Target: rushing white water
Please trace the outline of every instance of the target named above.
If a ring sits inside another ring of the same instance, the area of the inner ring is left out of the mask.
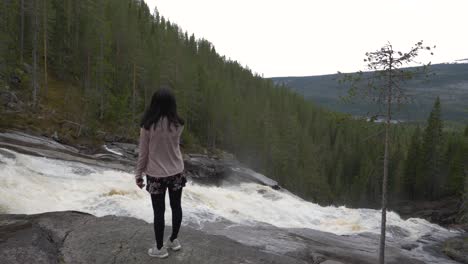
[[[148,193],[136,187],[132,175],[124,172],[88,166],[83,164],[30,156],[3,149],[0,149],[0,210],[9,213],[24,213],[29,214],[62,210],[77,210],[91,213],[98,216],[109,215],[131,216],[152,222],[152,211]],[[279,191],[254,183],[243,183],[219,187],[202,185],[189,182],[183,193],[184,222],[201,225],[207,221],[215,221],[224,218],[237,223],[248,225],[254,225],[260,221],[279,227],[287,227],[310,228],[340,234],[350,234],[364,232],[379,233],[380,211],[368,209],[351,209],[344,207],[324,207],[303,200],[285,191]],[[404,230],[407,238],[414,241],[427,234],[445,236],[451,231],[421,219],[402,220],[396,213],[388,212],[388,226],[396,226]],[[166,217],[170,218],[170,210],[166,210]]]

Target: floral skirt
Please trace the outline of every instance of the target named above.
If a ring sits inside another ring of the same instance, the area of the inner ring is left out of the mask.
[[[147,177],[146,190],[151,194],[160,194],[165,192],[167,188],[171,190],[172,191],[176,191],[184,187],[187,181],[185,176],[184,173],[180,173],[175,175],[167,177],[154,177],[147,175]]]

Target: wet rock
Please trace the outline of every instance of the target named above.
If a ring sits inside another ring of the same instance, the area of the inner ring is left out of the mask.
[[[410,251],[418,247],[418,245],[414,243],[408,243],[401,245],[401,248],[406,250]]]
[[[468,264],[468,234],[464,234],[466,235],[449,239],[443,244],[443,248],[442,251],[448,256],[456,261],[457,261],[461,263]]]
[[[185,169],[189,177],[193,179],[198,182],[205,183],[215,184],[219,185],[228,171],[228,167],[226,165],[223,161],[212,158],[206,155],[196,154],[189,154],[187,159],[184,160],[185,165]]]
[[[6,158],[10,159],[14,159],[17,157],[14,154],[8,151],[1,149],[0,150],[0,155]]]
[[[387,228],[387,232],[391,233],[394,238],[401,239],[409,236],[410,235],[409,231],[406,230],[398,226],[392,225],[388,225]]]

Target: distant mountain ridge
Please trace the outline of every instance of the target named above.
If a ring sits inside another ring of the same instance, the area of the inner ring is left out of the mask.
[[[464,58],[466,59],[461,59],[454,61],[457,63],[468,63],[468,58]]]
[[[408,120],[423,120],[427,117],[435,98],[439,96],[441,100],[443,119],[461,122],[468,122],[468,59],[461,59],[453,63],[433,64],[430,69],[435,74],[434,76],[414,78],[403,85],[403,88],[407,90],[407,94],[411,96],[411,102],[403,106],[395,117],[399,119]],[[376,106],[363,101],[356,100],[354,103],[345,103],[339,97],[347,95],[348,84],[339,84],[338,79],[340,78],[338,74],[331,74],[329,75],[294,77],[275,77],[271,78],[276,84],[283,84],[292,90],[303,95],[307,98],[326,108],[336,111],[343,112],[359,116],[365,116],[371,112],[375,112]]]

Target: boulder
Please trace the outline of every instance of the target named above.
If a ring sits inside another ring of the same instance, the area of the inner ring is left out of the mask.
[[[404,243],[406,244],[402,244],[401,247],[403,249],[410,251],[418,247],[418,244],[414,243]]]
[[[210,156],[199,154],[189,154],[188,157],[184,161],[185,165],[185,169],[189,177],[193,179],[198,182],[210,184],[220,184],[223,179],[227,174],[228,170],[227,164],[221,160],[209,157]]]
[[[0,90],[0,105],[1,105],[8,111],[18,111],[22,109],[23,103],[23,102],[19,100],[15,93],[7,90],[6,91],[2,90]]]

